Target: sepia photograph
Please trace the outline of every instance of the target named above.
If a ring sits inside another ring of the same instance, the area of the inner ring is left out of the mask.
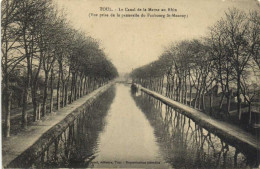
[[[37,169],[60,168],[96,168],[111,169],[115,168],[144,169],[255,169],[260,168],[260,0],[1,0],[1,147],[0,161],[3,168],[33,168]]]

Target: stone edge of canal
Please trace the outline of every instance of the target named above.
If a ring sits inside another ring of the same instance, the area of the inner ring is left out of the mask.
[[[16,157],[15,159],[10,162],[5,166],[2,167],[6,168],[11,168],[30,167],[35,160],[39,157],[40,157],[41,153],[45,151],[48,147],[54,140],[54,138],[58,137],[69,125],[73,123],[76,118],[83,112],[86,107],[91,105],[98,97],[106,91],[114,84],[115,84],[115,81],[113,81],[108,84],[98,89],[99,91],[91,97],[87,99],[84,103],[80,105],[66,116],[59,122],[58,123],[53,125],[50,129],[41,135],[39,139],[35,142],[27,149]]]
[[[229,144],[236,147],[237,148],[242,152],[248,154],[253,157],[253,156],[259,158],[260,149],[259,145],[258,140],[248,133],[246,133],[241,129],[237,127],[218,120],[214,119],[203,113],[197,110],[178,102],[172,100],[162,95],[150,90],[143,87],[137,84],[132,84],[138,89],[139,89],[149,95],[161,101],[165,104],[171,107],[176,108],[177,108],[184,111],[180,112],[182,113],[193,120],[204,128],[215,134]],[[226,127],[233,127],[230,130]]]

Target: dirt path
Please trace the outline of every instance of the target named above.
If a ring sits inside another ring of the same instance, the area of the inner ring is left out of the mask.
[[[3,138],[2,143],[2,166],[4,167],[6,166],[17,157],[31,146],[45,133],[68,116],[70,114],[78,108],[89,100],[101,93],[105,91],[110,87],[113,82],[110,82],[110,83],[106,85],[79,99],[61,109],[57,112],[52,114],[50,114],[43,119],[39,121],[32,123],[32,125],[28,126],[28,128],[19,133],[18,134],[8,138]]]

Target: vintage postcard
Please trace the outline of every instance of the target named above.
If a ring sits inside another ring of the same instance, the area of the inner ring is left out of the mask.
[[[260,20],[260,0],[1,0],[1,103],[2,151],[1,160],[3,168],[134,168],[159,169],[201,169],[260,168]]]

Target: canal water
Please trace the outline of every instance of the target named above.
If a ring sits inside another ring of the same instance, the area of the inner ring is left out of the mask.
[[[76,168],[163,168],[246,168],[257,167],[257,159],[247,154],[228,144],[220,138],[211,133],[180,113],[180,111],[165,105],[161,102],[141,92],[131,92],[130,85],[120,84],[116,84],[103,94],[89,107],[57,138],[53,138],[53,142],[41,155],[37,160],[33,162],[32,167],[39,168]]]

